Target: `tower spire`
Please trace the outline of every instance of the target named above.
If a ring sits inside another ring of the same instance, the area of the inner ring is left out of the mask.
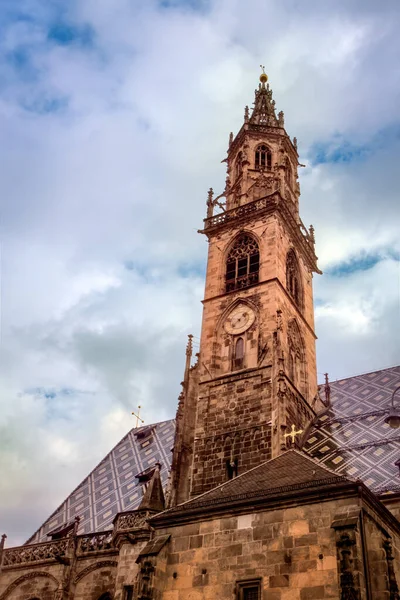
[[[255,91],[255,96],[254,107],[250,119],[250,123],[260,125],[265,125],[277,127],[280,125],[275,113],[275,102],[272,97],[272,91],[269,86],[268,81],[268,77],[265,72],[264,68],[261,64],[262,72],[260,76],[260,82],[258,87]]]

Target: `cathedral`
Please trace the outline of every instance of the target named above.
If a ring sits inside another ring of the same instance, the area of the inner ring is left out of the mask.
[[[400,600],[400,434],[400,413],[395,406],[400,394],[400,366],[333,382],[317,383],[313,295],[313,273],[319,274],[313,226],[306,227],[299,216],[298,143],[286,133],[283,112],[277,113],[266,73],[261,74],[252,109],[245,108],[243,125],[235,137],[231,132],[226,158],[227,176],[223,193],[208,192],[204,222],[200,232],[208,240],[208,256],[199,354],[193,355],[191,335],[187,343],[184,376],[175,419],[132,429],[21,547],[7,547],[5,533],[0,542],[0,600],[344,600]]]

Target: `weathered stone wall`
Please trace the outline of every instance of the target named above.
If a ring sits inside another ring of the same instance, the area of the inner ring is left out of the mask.
[[[262,577],[263,600],[316,600],[328,598],[339,599],[337,557],[335,533],[331,526],[337,506],[353,502],[349,500],[340,500],[278,510],[274,510],[216,519],[164,529],[158,533],[172,533],[165,590],[163,596],[164,600],[199,600],[215,598],[231,600],[235,597],[235,585],[238,581]]]
[[[0,574],[0,600],[27,600],[31,598],[40,598],[40,600],[54,600],[55,593],[61,583],[62,577],[62,565],[56,564],[51,566],[38,564],[30,567],[14,569],[4,569]]]
[[[194,445],[194,458],[192,472],[192,494],[197,495],[228,480],[227,461],[236,461],[238,473],[242,473],[257,465],[271,457],[271,372],[268,367],[244,374],[227,377],[199,386],[196,434]]]

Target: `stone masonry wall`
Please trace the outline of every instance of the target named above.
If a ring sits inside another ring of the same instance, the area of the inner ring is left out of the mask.
[[[306,600],[339,599],[337,558],[336,554],[335,531],[330,527],[337,508],[352,502],[345,499],[278,510],[274,510],[216,519],[160,530],[159,534],[172,533],[172,539],[168,561],[166,585],[162,600],[232,600],[235,596],[235,582],[249,579],[262,578],[262,600]]]
[[[194,444],[194,457],[192,473],[192,495],[197,495],[228,480],[227,461],[237,461],[238,473],[242,473],[257,465],[271,457],[271,376],[269,367],[255,371],[234,375],[199,386],[200,391],[198,400],[196,436]]]

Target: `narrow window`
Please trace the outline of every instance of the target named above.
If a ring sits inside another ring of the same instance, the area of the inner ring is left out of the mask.
[[[232,479],[238,475],[238,458],[234,459],[232,458],[226,462],[227,474],[228,480]]]
[[[243,289],[258,282],[259,266],[259,249],[256,241],[251,235],[243,234],[238,237],[229,253],[226,264],[226,292],[232,291],[236,289]]]
[[[124,588],[124,600],[133,600],[133,585],[125,585]]]
[[[242,163],[243,157],[242,152],[239,152],[239,153],[236,160],[235,167],[235,179],[237,179],[241,176],[242,172]]]
[[[286,184],[290,187],[291,187],[292,179],[292,171],[289,159],[286,156],[285,167],[285,178]]]
[[[237,582],[237,600],[260,600],[261,596],[261,579],[252,580]]]
[[[270,149],[265,145],[261,145],[257,147],[255,154],[255,169],[265,168],[271,171],[272,165],[272,154]]]
[[[234,369],[239,369],[243,368],[244,364],[244,341],[242,337],[241,337],[236,340],[234,358],[234,366],[233,364]]]
[[[289,294],[292,298],[300,310],[302,307],[302,297],[301,286],[300,271],[297,259],[293,249],[290,249],[287,255],[286,262],[286,288]]]

